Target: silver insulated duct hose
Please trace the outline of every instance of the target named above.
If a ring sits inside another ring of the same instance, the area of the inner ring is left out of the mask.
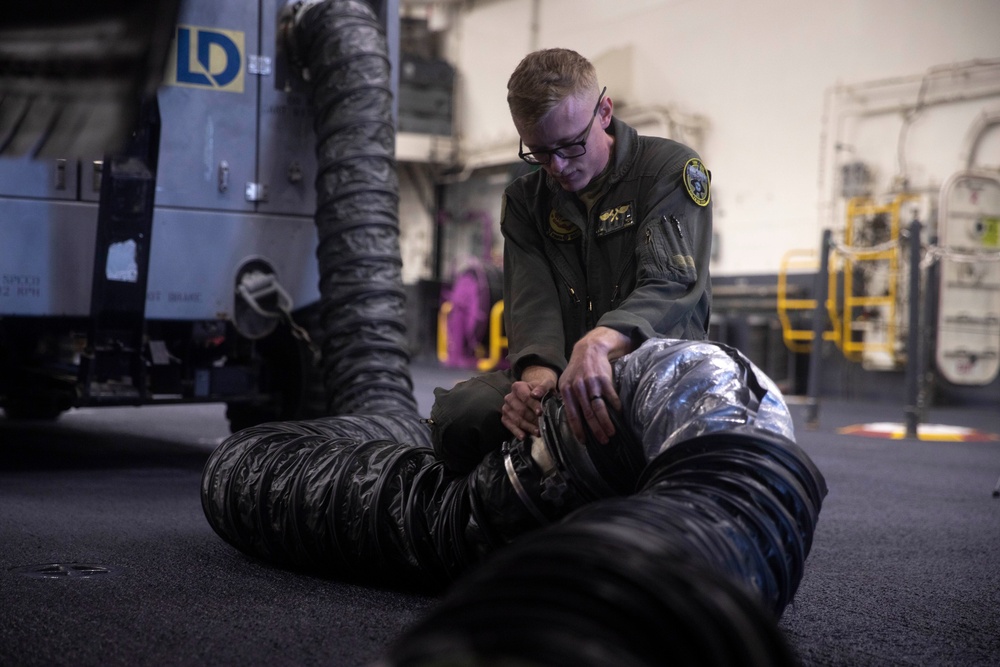
[[[737,351],[711,343],[655,339],[615,363],[616,386],[625,407],[613,443],[578,442],[567,427],[558,396],[546,399],[542,437],[509,441],[466,476],[449,473],[430,448],[430,429],[419,420],[411,387],[403,322],[393,141],[384,36],[366,3],[351,0],[327,0],[302,10],[293,38],[313,88],[320,169],[317,181],[325,379],[332,416],[317,420],[263,424],[233,434],[211,454],[203,474],[201,495],[206,518],[218,535],[242,552],[272,563],[321,575],[437,591],[456,584],[442,604],[391,648],[386,665],[432,664],[439,648],[474,664],[656,665],[675,658],[676,664],[789,664],[775,621],[796,592],[826,489],[821,474],[794,441],[788,408],[774,384]]]

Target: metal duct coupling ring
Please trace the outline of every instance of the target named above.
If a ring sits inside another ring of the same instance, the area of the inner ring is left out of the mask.
[[[517,497],[539,524],[544,525],[563,517],[569,511],[601,498],[625,495],[635,491],[635,483],[645,464],[641,446],[617,412],[609,411],[616,435],[606,444],[599,443],[587,429],[587,442],[580,442],[573,434],[566,417],[562,401],[557,394],[549,393],[543,400],[543,410],[539,425],[540,435],[523,440],[514,439],[505,443],[501,452],[506,473]]]

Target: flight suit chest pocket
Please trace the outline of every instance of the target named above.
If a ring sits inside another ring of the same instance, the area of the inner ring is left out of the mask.
[[[675,214],[661,216],[659,220],[646,225],[640,234],[639,245],[639,255],[643,266],[652,276],[664,278],[687,285],[693,284],[697,279],[696,265],[681,222]]]

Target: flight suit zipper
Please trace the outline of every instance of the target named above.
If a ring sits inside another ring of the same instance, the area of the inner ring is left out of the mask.
[[[620,297],[622,282],[635,261],[635,253],[630,251],[627,260],[618,274],[614,285],[610,300],[610,305],[612,309],[617,308]]]

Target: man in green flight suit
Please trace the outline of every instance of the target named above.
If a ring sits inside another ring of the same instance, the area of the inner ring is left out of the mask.
[[[708,329],[711,301],[709,271],[712,231],[710,174],[694,150],[670,139],[642,136],[612,114],[613,102],[598,85],[596,70],[586,58],[568,49],[545,49],[526,55],[509,78],[507,98],[512,118],[521,140],[519,158],[539,168],[508,185],[502,201],[501,227],[504,238],[504,319],[510,368],[477,376],[448,390],[438,388],[431,415],[435,450],[448,467],[457,472],[471,471],[488,451],[499,448],[505,440],[537,435],[543,396],[558,390],[574,436],[583,442],[586,429],[602,444],[615,434],[609,411],[622,409],[613,381],[611,363],[653,337],[704,339]]]

